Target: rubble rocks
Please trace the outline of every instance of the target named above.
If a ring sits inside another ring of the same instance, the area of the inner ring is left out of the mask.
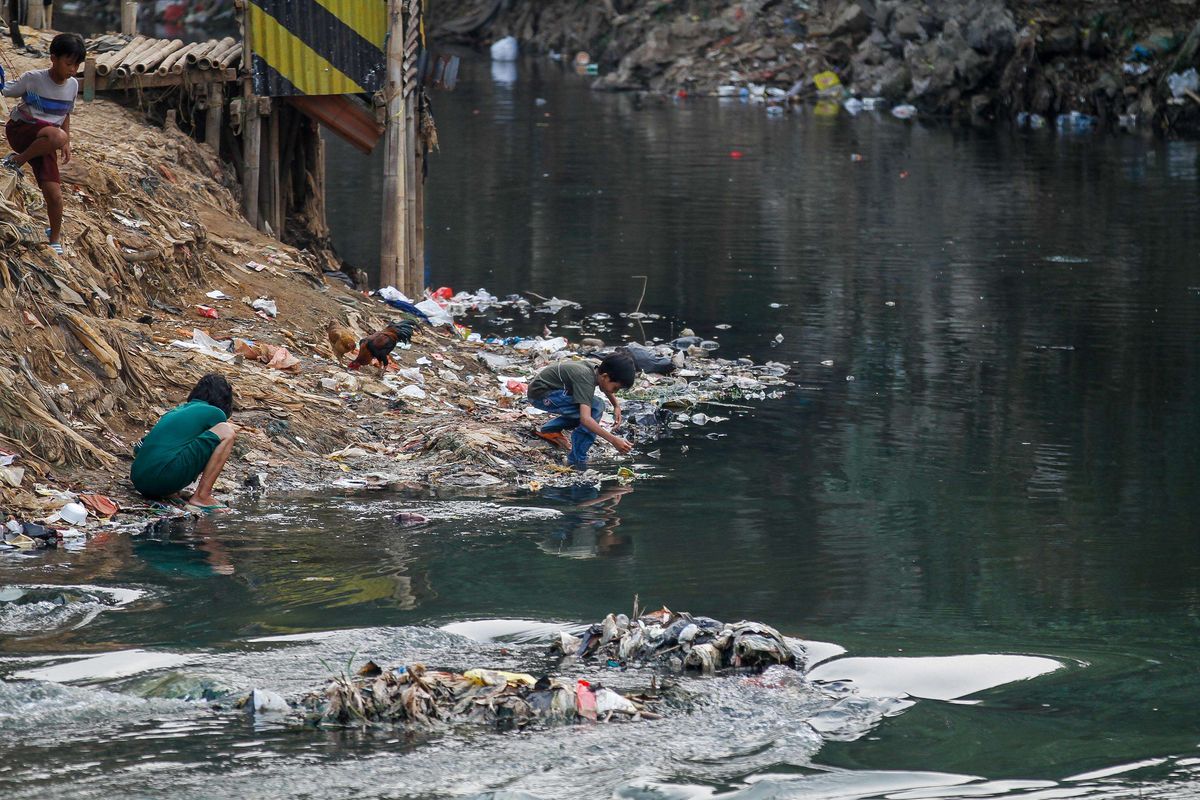
[[[645,0],[626,1],[614,17],[615,5],[594,4],[584,16],[565,0],[546,2],[516,2],[500,10],[490,24],[473,28],[473,36],[515,31],[529,51],[572,52],[582,45],[599,56],[596,88],[737,97],[742,90],[748,102],[762,102],[769,112],[780,113],[781,103],[768,101],[767,89],[785,91],[791,103],[814,99],[813,77],[832,70],[853,96],[916,106],[924,117],[948,117],[981,125],[1030,113],[1052,118],[1074,112],[1096,118],[1111,128],[1155,121],[1157,129],[1183,133],[1200,128],[1200,100],[1170,95],[1166,77],[1199,65],[1200,29],[1193,4],[1153,0],[1144,3],[1023,0],[826,0],[822,2],[750,0],[717,4],[690,2],[667,4]],[[442,8],[447,18],[464,17],[484,0],[455,0]],[[462,26],[450,26],[462,39]]]

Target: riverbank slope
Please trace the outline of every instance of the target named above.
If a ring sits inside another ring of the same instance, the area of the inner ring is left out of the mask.
[[[241,430],[230,464],[217,488],[227,495],[249,487],[411,488],[419,492],[523,487],[582,479],[562,466],[561,453],[532,435],[535,422],[520,397],[523,382],[541,365],[578,348],[554,337],[517,345],[466,341],[450,327],[420,326],[409,349],[394,350],[395,365],[385,374],[373,366],[352,373],[334,358],[325,328],[333,320],[359,337],[380,329],[400,312],[348,286],[332,253],[298,250],[259,233],[240,217],[236,183],[212,153],[177,130],[150,126],[140,112],[100,99],[78,105],[72,119],[73,160],[63,167],[66,254],[58,257],[45,243],[43,199],[28,171],[0,176],[0,323],[0,510],[22,521],[42,519],[64,503],[63,491],[106,494],[127,510],[120,518],[136,520],[154,512],[127,481],[133,444],[207,372],[222,371],[236,388],[233,420]],[[650,392],[695,380],[718,362],[698,350],[684,360],[703,362],[684,377],[646,376],[640,386]],[[737,391],[732,379],[757,367],[734,364],[707,394]],[[6,49],[4,56],[20,70],[39,68],[41,63]],[[529,314],[532,304],[520,299],[505,309]],[[781,382],[777,376],[761,375],[750,383]]]

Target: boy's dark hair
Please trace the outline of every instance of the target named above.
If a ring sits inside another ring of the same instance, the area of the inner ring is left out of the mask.
[[[233,396],[232,387],[223,375],[216,373],[210,373],[202,377],[192,390],[188,397],[188,401],[201,400],[223,411],[227,418],[231,416]]]
[[[634,359],[626,352],[614,352],[603,359],[596,371],[603,373],[626,389],[630,388],[634,385],[636,378],[636,365]]]
[[[84,41],[78,34],[70,33],[60,33],[53,38],[48,51],[51,56],[66,57],[73,57],[78,62],[82,63],[86,58],[86,49]]]

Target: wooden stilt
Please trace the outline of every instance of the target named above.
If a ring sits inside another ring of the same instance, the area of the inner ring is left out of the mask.
[[[420,280],[419,286],[424,286],[426,282],[424,204],[425,200],[424,196],[425,152],[422,144],[418,142],[416,146],[415,193],[416,202],[413,215],[415,219],[414,259],[417,266],[417,276]]]
[[[126,35],[136,35],[137,31],[137,0],[122,0],[121,11],[122,33]]]
[[[410,145],[406,137],[403,56],[404,45],[403,0],[388,0],[389,27],[387,57],[385,152],[380,277],[380,286],[405,287],[409,285],[407,220],[408,216],[406,185],[406,153]]]
[[[269,102],[270,113],[267,123],[266,151],[265,194],[265,217],[275,237],[281,239],[283,226],[282,219],[284,215],[281,205],[281,138],[279,104],[272,98]]]
[[[421,225],[417,211],[418,203],[418,184],[420,179],[417,169],[417,111],[416,106],[417,92],[413,89],[405,100],[405,134],[404,141],[405,175],[406,243],[407,280],[401,288],[409,297],[420,298],[424,287],[424,264],[418,260],[417,251],[418,229]]]
[[[26,23],[29,27],[39,30],[46,28],[45,22],[44,7],[40,0],[34,0],[28,4],[27,11]]]
[[[328,225],[326,215],[326,146],[320,132],[319,125],[312,123],[312,140],[315,151],[315,168],[313,172],[313,182],[312,193],[314,205],[314,211],[311,222],[314,232],[322,239],[327,239],[329,235]]]
[[[257,98],[249,94],[248,89],[244,98],[245,106],[243,125],[243,159],[245,167],[243,178],[243,213],[252,226],[259,227],[260,218],[259,207],[260,165],[262,141],[262,125]]]
[[[85,102],[92,102],[95,98],[96,68],[96,62],[95,57],[90,55],[86,58],[84,67],[83,98]]]
[[[221,129],[223,118],[224,94],[224,86],[222,82],[208,83],[208,90],[205,135],[205,143],[216,155],[220,156],[221,148]]]

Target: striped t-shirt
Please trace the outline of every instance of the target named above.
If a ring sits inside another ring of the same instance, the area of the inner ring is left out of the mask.
[[[41,69],[26,72],[3,88],[3,95],[11,97],[20,97],[21,101],[11,115],[15,119],[29,123],[38,122],[60,126],[73,109],[79,86],[77,78],[71,77],[61,84],[55,82],[50,75],[50,69]]]

